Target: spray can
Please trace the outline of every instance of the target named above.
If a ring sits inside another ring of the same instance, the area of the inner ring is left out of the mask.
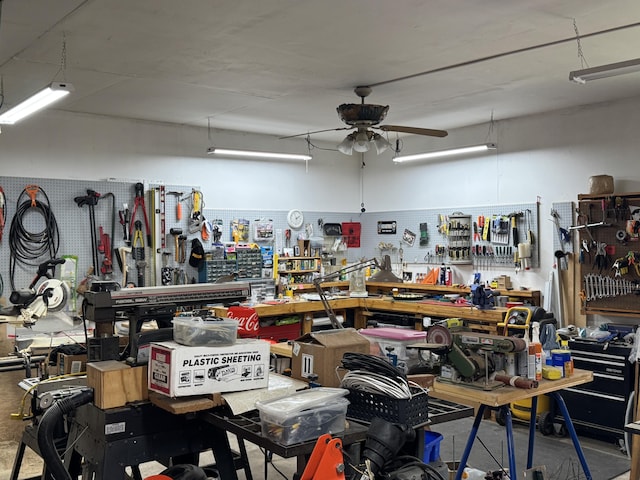
[[[452,272],[451,267],[447,266],[445,270],[445,285],[447,286],[451,286],[452,284]]]
[[[539,336],[539,329],[540,325],[538,321],[532,324],[532,340],[529,349],[529,359],[530,364],[529,379],[540,381],[542,377],[543,356],[542,347]],[[531,364],[531,359],[533,355],[533,367]]]
[[[440,268],[439,277],[439,284],[441,285],[445,285],[446,283],[446,268],[444,264],[445,263],[443,263]]]

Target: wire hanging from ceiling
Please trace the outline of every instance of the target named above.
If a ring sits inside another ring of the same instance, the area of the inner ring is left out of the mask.
[[[361,213],[365,213],[366,211],[365,205],[364,202],[364,169],[366,165],[364,159],[364,152],[361,152],[361,156],[360,179],[360,198],[361,202],[360,209]]]
[[[573,25],[576,36],[577,49],[577,53],[581,63],[581,67],[582,69],[587,68],[589,67],[588,63],[585,58],[583,52],[581,42],[580,35],[575,17],[573,20]]]
[[[338,149],[332,148],[330,148],[320,147],[311,142],[310,136],[308,133],[305,138],[309,152],[313,149],[328,151],[338,152]]]

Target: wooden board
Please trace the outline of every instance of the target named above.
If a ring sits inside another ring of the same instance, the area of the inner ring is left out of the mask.
[[[538,388],[524,389],[508,386],[501,387],[490,391],[485,391],[460,384],[455,384],[436,380],[430,391],[431,396],[465,405],[476,406],[478,403],[493,407],[509,404],[544,394],[593,381],[593,372],[587,370],[575,369],[572,376],[553,381],[544,379],[539,382]]]
[[[150,402],[162,409],[174,414],[183,414],[206,410],[223,405],[224,401],[220,393],[209,395],[195,396],[176,398],[169,397],[155,392],[149,392],[149,398]]]

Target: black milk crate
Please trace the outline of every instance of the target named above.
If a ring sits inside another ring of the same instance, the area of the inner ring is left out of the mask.
[[[410,399],[398,399],[381,394],[377,394],[355,389],[349,389],[349,393],[347,397],[350,403],[347,410],[347,417],[362,421],[371,422],[373,418],[378,417],[390,422],[405,424],[412,427],[428,423],[429,418],[428,413],[428,394],[426,390],[411,388],[412,396]]]

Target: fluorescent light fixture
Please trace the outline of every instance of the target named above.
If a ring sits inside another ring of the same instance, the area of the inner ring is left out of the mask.
[[[478,145],[461,147],[438,151],[402,156],[394,157],[393,161],[397,163],[445,157],[449,156],[483,152],[496,149],[496,145],[493,143],[487,143]]]
[[[629,73],[640,72],[640,58],[619,62],[570,72],[569,80],[579,84],[584,84],[588,81],[599,79],[612,77]]]
[[[207,154],[214,155],[219,155],[234,156],[250,158],[275,159],[308,161],[312,159],[312,155],[279,153],[270,152],[254,151],[231,149],[227,149],[212,147],[207,148]]]
[[[13,124],[33,113],[34,113],[50,105],[68,94],[74,90],[73,86],[69,83],[62,83],[54,82],[37,93],[10,109],[0,115],[0,124]]]

